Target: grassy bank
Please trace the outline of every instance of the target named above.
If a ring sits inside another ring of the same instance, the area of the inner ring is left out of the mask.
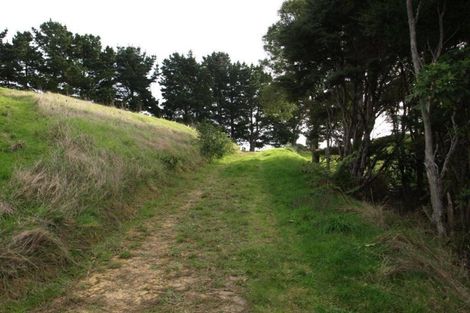
[[[62,271],[90,256],[91,248],[121,227],[122,223],[136,216],[143,196],[155,197],[178,172],[194,169],[202,162],[195,144],[196,134],[192,129],[180,124],[101,106],[67,97],[50,94],[39,94],[0,89],[0,285],[1,303],[14,299],[21,299],[26,291],[38,288],[45,282],[53,280]]]

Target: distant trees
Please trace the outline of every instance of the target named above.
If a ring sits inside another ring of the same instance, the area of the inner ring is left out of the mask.
[[[24,89],[35,89],[60,93],[106,104],[120,106],[134,111],[147,110],[155,114],[159,113],[158,103],[150,91],[150,85],[157,80],[156,60],[154,56],[148,56],[138,48],[132,47],[120,47],[116,50],[110,47],[103,48],[100,37],[88,34],[83,35],[71,33],[66,26],[56,22],[49,21],[40,25],[38,29],[33,28],[31,32],[16,32],[9,43],[5,39],[7,34],[6,30],[0,33],[0,85]]]
[[[210,110],[209,106],[211,103],[209,82],[207,74],[193,56],[190,51],[187,56],[176,53],[173,54],[162,62],[160,83],[162,95],[164,100],[162,104],[163,108],[163,115],[170,119],[180,120],[187,124],[206,119],[210,116]]]
[[[298,136],[298,119],[292,119],[295,123],[286,123],[289,119],[273,110],[275,97],[265,97],[262,101],[262,91],[266,89],[272,79],[265,71],[263,67],[232,61],[227,53],[215,52],[204,57],[199,63],[190,52],[186,54],[174,53],[163,61],[160,68],[156,67],[156,56],[148,55],[138,47],[103,47],[100,37],[90,34],[75,34],[69,31],[65,25],[52,21],[48,21],[30,31],[14,33],[10,41],[6,40],[7,30],[0,31],[0,86],[23,89],[32,89],[55,92],[108,105],[112,105],[134,111],[147,110],[155,115],[189,124],[196,124],[202,122],[210,122],[223,129],[228,133],[232,140],[247,143],[251,152],[267,144],[278,145],[295,142]],[[150,85],[159,82],[163,100],[160,105],[151,93]]]
[[[248,143],[251,151],[268,144],[288,143],[277,135],[281,133],[273,130],[281,127],[280,123],[275,123],[276,119],[265,113],[264,107],[261,102],[261,92],[271,80],[271,76],[266,73],[261,66],[256,66],[238,62],[232,62],[227,53],[215,52],[203,58],[199,64],[190,51],[186,56],[176,52],[162,62],[160,80],[163,100],[162,104],[162,112],[165,117],[187,123],[210,122],[223,128],[230,136],[235,141]]]
[[[147,110],[156,113],[158,112],[156,100],[153,97],[150,90],[150,84],[156,81],[157,77],[157,72],[153,70],[156,60],[155,56],[148,56],[142,52],[140,48],[130,47],[119,47],[116,54],[116,80],[117,98],[119,102],[129,109],[135,111]]]

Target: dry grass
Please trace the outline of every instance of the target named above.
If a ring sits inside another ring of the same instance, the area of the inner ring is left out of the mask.
[[[77,99],[57,94],[47,93],[43,94],[33,94],[38,101],[39,107],[44,111],[50,114],[55,114],[69,117],[74,116],[87,117],[95,119],[106,119],[112,121],[131,124],[137,127],[147,128],[152,128],[156,130],[163,130],[166,132],[182,132],[196,137],[196,131],[192,128],[172,121],[145,116],[144,115],[123,110],[113,107],[93,104],[87,101]]]
[[[48,270],[52,267],[59,267],[63,266],[72,260],[68,251],[61,239],[43,227],[37,227],[33,229],[20,231],[11,238],[7,245],[2,245],[0,252],[0,292],[9,296],[14,297],[20,294],[21,289],[20,285],[25,282],[18,279],[27,275],[32,275],[43,278],[49,274]]]
[[[391,250],[390,254],[384,261],[382,269],[382,274],[386,277],[394,276],[414,272],[423,273],[437,282],[460,299],[464,303],[470,306],[470,291],[468,287],[468,279],[466,270],[454,263],[456,257],[450,253],[448,249],[436,246],[431,243],[426,241],[430,237],[421,235],[415,232],[409,232],[407,233],[395,233],[382,236],[379,241]]]
[[[389,210],[385,205],[379,204],[374,205],[366,202],[362,202],[358,205],[349,205],[339,211],[348,212],[357,212],[369,222],[382,229],[388,230],[386,234],[378,238],[376,244],[385,246],[387,250],[384,254],[382,264],[378,276],[384,279],[402,276],[407,276],[411,273],[420,273],[431,279],[447,292],[457,298],[470,309],[470,283],[467,269],[459,265],[458,257],[452,254],[451,249],[442,245],[442,243],[436,240],[426,231],[427,227],[415,216],[411,215],[404,218]]]
[[[380,227],[385,228],[387,227],[387,222],[390,218],[390,212],[387,211],[384,205],[380,204],[375,205],[363,202],[359,205],[354,206],[354,210],[358,212],[368,221]]]
[[[126,162],[118,156],[96,148],[89,136],[84,135],[74,136],[71,130],[63,124],[59,124],[53,131],[56,145],[52,155],[39,161],[32,168],[19,169],[14,173],[13,182],[16,188],[15,197],[29,201],[34,201],[53,210],[59,210],[63,212],[73,212],[83,206],[83,199],[99,203],[105,199],[113,198],[118,200],[122,191],[130,181],[141,177],[141,171],[138,166]]]
[[[150,117],[141,114],[123,110],[115,107],[101,105],[71,97],[47,92],[45,93],[37,93],[30,91],[22,91],[11,89],[2,89],[4,95],[12,97],[33,97],[37,102],[41,110],[48,114],[60,116],[61,118],[80,117],[87,117],[92,119],[113,121],[116,123],[124,123],[131,124],[137,127],[148,128],[156,130],[160,130],[186,134],[191,136],[196,137],[197,133],[193,128],[186,126],[182,124],[158,118]]]
[[[0,221],[5,228],[0,234],[0,294],[20,296],[31,282],[43,280],[45,273],[53,276],[70,261],[72,254],[84,255],[94,243],[99,241],[136,213],[137,207],[131,204],[135,199],[138,190],[152,182],[152,195],[178,169],[192,169],[202,161],[194,144],[196,133],[193,129],[179,124],[138,114],[98,105],[64,96],[2,89],[2,94],[16,98],[35,99],[41,116],[48,124],[48,130],[38,139],[46,141],[49,147],[47,153],[35,159],[32,165],[17,167],[11,174],[11,179],[6,185],[7,190],[0,195],[0,216],[8,219]]]
[[[0,216],[5,215],[9,215],[14,213],[15,212],[15,208],[12,205],[5,201],[1,200],[0,201]]]

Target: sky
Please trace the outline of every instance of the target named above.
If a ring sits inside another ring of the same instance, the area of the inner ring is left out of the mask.
[[[252,64],[265,57],[262,39],[267,30],[277,19],[277,12],[284,0],[135,0],[131,1],[113,0],[82,0],[78,1],[54,0],[11,0],[3,1],[0,13],[0,29],[8,28],[10,33],[31,29],[50,19],[63,23],[74,33],[89,33],[100,36],[104,45],[119,46],[133,45],[139,46],[148,53],[155,55],[160,62],[173,52],[187,52],[191,50],[198,59],[214,51],[228,52],[234,61],[243,61]]]

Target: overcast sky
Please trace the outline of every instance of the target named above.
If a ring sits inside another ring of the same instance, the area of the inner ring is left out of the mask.
[[[63,0],[3,0],[0,12],[0,29],[7,28],[12,33],[31,29],[50,19],[63,23],[74,33],[89,33],[101,36],[103,43],[111,46],[126,45],[139,46],[149,53],[157,56],[159,63],[171,53],[192,51],[198,59],[214,51],[223,51],[228,53],[236,60],[254,63],[265,57],[263,49],[262,37],[266,32],[268,27],[276,21],[278,11],[283,1],[279,0],[140,0],[127,1],[117,0],[91,0],[69,1]]]

